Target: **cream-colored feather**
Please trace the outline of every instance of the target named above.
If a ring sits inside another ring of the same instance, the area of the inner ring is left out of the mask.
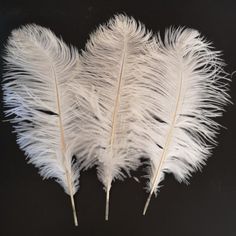
[[[43,178],[53,178],[63,187],[65,191],[70,197],[72,206],[75,225],[77,225],[77,218],[73,196],[78,189],[79,167],[72,158],[77,149],[78,128],[77,119],[74,110],[76,106],[76,102],[73,90],[74,77],[76,72],[76,66],[79,60],[76,48],[69,48],[63,41],[59,39],[48,29],[35,25],[28,25],[13,31],[8,41],[5,54],[6,68],[5,78],[3,83],[4,101],[6,109],[5,114],[10,117],[17,135],[17,142],[26,155],[30,163],[39,168],[40,173]],[[82,92],[82,87],[75,92]]]
[[[152,195],[157,192],[160,183],[164,178],[165,173],[172,173],[179,182],[183,181],[187,182],[192,172],[196,171],[201,168],[211,153],[212,148],[216,143],[215,139],[219,126],[213,118],[221,116],[224,110],[223,106],[229,102],[229,97],[227,93],[229,80],[227,75],[223,69],[224,64],[220,58],[220,52],[213,50],[211,44],[207,42],[200,35],[196,30],[179,28],[175,29],[170,28],[165,34],[165,39],[164,43],[159,36],[154,39],[146,55],[146,65],[145,76],[154,81],[149,101],[152,106],[150,112],[158,118],[154,120],[150,117],[146,117],[147,121],[144,125],[152,140],[148,140],[156,145],[154,153],[150,148],[146,155],[150,161],[150,166],[148,174],[149,182],[147,189],[150,193],[145,206],[143,214],[145,214]]]
[[[108,219],[109,194],[113,180],[118,179],[123,179],[130,170],[134,170],[139,164],[139,159],[144,153],[145,149],[142,144],[143,137],[139,136],[139,131],[142,127],[139,122],[139,117],[142,113],[141,108],[138,103],[142,90],[143,86],[140,73],[142,63],[140,59],[144,53],[146,45],[150,38],[151,34],[145,30],[144,26],[132,19],[122,15],[118,15],[112,19],[105,25],[100,26],[91,36],[82,55],[78,75],[78,80],[80,84],[94,92],[93,103],[93,108],[88,111],[84,120],[82,135],[80,140],[78,154],[79,159],[84,156],[88,157],[84,163],[85,168],[94,164],[97,164],[98,177],[103,184],[106,192],[106,211],[105,218]],[[89,112],[93,110],[93,113]]]

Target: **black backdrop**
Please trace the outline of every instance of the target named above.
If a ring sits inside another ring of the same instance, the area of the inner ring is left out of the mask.
[[[219,121],[228,129],[222,129],[218,139],[219,145],[214,150],[213,156],[209,160],[201,173],[194,174],[189,186],[177,183],[170,174],[163,182],[164,186],[156,199],[152,199],[150,207],[145,218],[141,214],[147,195],[142,188],[145,182],[137,183],[132,179],[128,179],[124,182],[115,182],[111,191],[110,214],[110,222],[104,222],[105,195],[101,184],[97,181],[95,170],[82,173],[80,181],[81,187],[75,197],[78,212],[79,228],[74,228],[69,198],[64,193],[60,186],[52,180],[43,181],[33,166],[26,164],[24,154],[17,146],[11,126],[5,122],[1,122],[0,137],[1,152],[0,189],[0,235],[5,236],[20,235],[29,236],[40,235],[44,236],[49,235],[119,235],[200,236],[236,236],[236,176],[235,135],[236,129],[235,125],[236,113],[233,105],[227,108],[227,113]],[[2,50],[12,29],[27,23],[36,23],[49,28],[59,35],[67,42],[81,49],[83,48],[90,32],[94,30],[99,24],[105,22],[115,13],[125,13],[141,21],[150,29],[163,32],[165,28],[174,25],[181,25],[196,28],[210,40],[214,42],[215,47],[223,51],[223,57],[227,64],[226,69],[231,75],[236,68],[236,1],[169,1],[165,0],[141,1],[105,1],[91,0],[83,1],[79,0],[69,1],[50,0],[46,1],[4,1],[0,0],[0,38]],[[234,102],[236,85],[233,80],[230,92]],[[1,103],[1,121],[3,118]],[[143,175],[139,171],[136,176]]]

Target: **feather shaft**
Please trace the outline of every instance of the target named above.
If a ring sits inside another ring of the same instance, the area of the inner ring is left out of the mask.
[[[109,215],[109,203],[110,193],[111,185],[112,184],[108,183],[106,189],[106,201],[105,216],[105,220],[108,221]]]
[[[71,186],[72,179],[71,175],[68,171],[66,164],[65,165],[66,160],[66,156],[67,146],[65,141],[64,128],[62,120],[61,106],[59,93],[58,82],[55,70],[53,66],[52,65],[52,70],[55,84],[56,98],[57,107],[57,111],[59,123],[61,145],[61,149],[64,161],[63,162],[65,170],[67,182],[71,204],[74,222],[75,226],[78,226],[78,221],[76,211],[73,194],[72,189],[72,184]]]
[[[69,187],[69,193],[71,204],[73,216],[74,221],[74,225],[77,226],[78,226],[78,221],[77,216],[76,209],[74,201],[74,196],[72,190],[71,182],[71,178],[69,177],[71,177],[68,173],[68,171],[66,171],[67,182]]]
[[[113,146],[115,138],[116,132],[117,117],[119,110],[120,98],[122,83],[124,70],[125,60],[126,49],[127,43],[124,35],[124,46],[122,55],[121,64],[119,72],[117,84],[118,84],[115,99],[114,106],[114,110],[112,114],[112,119],[111,132],[109,144],[110,145],[111,153],[110,158],[113,158],[113,154],[112,156],[113,150]],[[106,190],[107,188],[106,195],[106,203],[105,216],[105,220],[108,221],[109,215],[109,199],[111,184],[109,181],[107,184]]]
[[[151,190],[148,197],[144,207],[143,214],[144,215],[145,215],[153,194],[155,190],[157,183],[157,182],[159,179],[162,167],[167,155],[168,150],[171,140],[172,135],[176,121],[177,113],[178,109],[179,111],[180,102],[180,98],[182,90],[182,84],[183,80],[182,75],[182,71],[180,77],[181,77],[180,82],[176,104],[175,109],[170,127],[169,131],[167,135],[166,141],[161,155],[161,159],[155,174],[153,179],[151,180],[152,184]]]
[[[126,48],[126,41],[124,38],[124,48],[123,50],[121,66],[118,79],[118,83],[116,95],[114,106],[114,110],[112,116],[112,124],[110,141],[111,149],[112,149],[115,137],[115,133],[117,120],[117,116],[119,108],[120,99],[121,87],[123,77],[124,69],[125,58]]]

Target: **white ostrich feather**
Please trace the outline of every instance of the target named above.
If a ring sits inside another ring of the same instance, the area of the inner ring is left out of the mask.
[[[159,36],[154,39],[146,55],[146,68],[145,73],[147,77],[153,81],[152,88],[147,106],[146,107],[149,111],[150,115],[143,120],[144,126],[149,136],[145,141],[147,144],[147,156],[150,161],[150,168],[148,172],[149,182],[147,188],[150,193],[143,212],[145,214],[152,195],[157,192],[165,173],[172,173],[179,182],[183,181],[187,182],[192,172],[196,171],[201,168],[211,153],[212,147],[216,144],[215,137],[218,132],[219,126],[213,118],[220,116],[224,110],[223,106],[229,102],[229,97],[227,93],[229,80],[223,69],[224,64],[220,58],[220,52],[212,50],[211,44],[205,41],[196,30],[179,28],[177,29],[170,29],[166,31],[164,43]],[[155,115],[157,119],[153,119],[151,115]]]
[[[71,199],[75,224],[77,226],[77,220],[73,197],[78,188],[79,171],[77,164],[71,159],[76,152],[77,138],[77,133],[75,127],[75,122],[76,118],[74,113],[75,103],[73,92],[71,89],[78,61],[78,54],[75,48],[70,48],[61,40],[56,37],[50,30],[33,24],[25,26],[12,32],[7,44],[5,56],[6,66],[7,71],[5,77],[3,85],[4,97],[4,101],[6,108],[5,114],[10,117],[17,135],[17,142],[22,150],[26,153],[29,162],[39,168],[39,172],[43,178],[54,178],[64,189]]]
[[[83,127],[82,136],[80,140],[78,154],[79,159],[84,156],[88,157],[82,165],[86,167],[91,166],[96,162],[99,180],[103,183],[106,193],[106,211],[105,218],[108,219],[109,194],[113,179],[122,179],[139,165],[139,158],[144,154],[143,142],[146,134],[139,122],[139,116],[143,116],[142,111],[138,102],[140,95],[144,98],[146,94],[141,94],[143,86],[140,72],[142,63],[140,59],[144,53],[146,45],[150,38],[151,34],[145,30],[144,26],[132,19],[122,15],[117,15],[105,25],[101,26],[92,34],[84,52],[81,58],[81,64],[78,79],[80,84],[94,91],[94,97],[92,98],[93,109],[93,113],[87,112],[85,122],[81,127]],[[140,129],[144,132],[140,135]]]

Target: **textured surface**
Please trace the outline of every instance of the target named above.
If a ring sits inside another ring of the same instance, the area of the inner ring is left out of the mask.
[[[144,218],[141,214],[147,195],[143,190],[145,183],[142,179],[140,184],[132,179],[127,179],[124,183],[117,181],[111,189],[112,199],[110,210],[109,222],[104,222],[105,195],[101,184],[97,179],[95,169],[81,175],[80,182],[81,188],[75,198],[79,216],[79,228],[74,228],[71,214],[70,201],[58,184],[51,180],[43,182],[34,167],[26,164],[24,155],[16,145],[15,134],[11,134],[10,124],[1,122],[0,133],[1,156],[0,161],[1,168],[0,217],[0,235],[9,236],[20,234],[27,236],[38,235],[123,235],[128,235],[195,236],[199,235],[208,236],[235,235],[236,229],[235,221],[236,217],[236,200],[235,141],[235,122],[236,114],[234,106],[229,106],[223,118],[216,119],[228,129],[222,129],[218,140],[219,144],[202,172],[197,173],[190,179],[191,185],[187,186],[177,183],[172,176],[167,176],[163,183],[165,186],[156,199],[152,200],[150,208]],[[235,11],[236,5],[233,1],[184,1],[180,2],[156,1],[118,1],[100,1],[96,0],[84,1],[68,1],[33,1],[17,3],[13,1],[1,1],[0,18],[0,40],[2,49],[11,30],[27,23],[36,23],[52,29],[58,36],[62,36],[65,41],[82,49],[92,30],[109,19],[115,13],[126,13],[143,22],[150,29],[164,33],[164,29],[172,25],[180,25],[194,28],[198,30],[210,40],[216,48],[223,51],[223,58],[227,64],[226,71],[232,74],[236,67],[236,29],[235,25],[236,19]],[[236,84],[233,80],[230,93],[235,104]],[[2,104],[1,106],[1,121],[2,119]],[[140,172],[135,176],[144,174]]]

